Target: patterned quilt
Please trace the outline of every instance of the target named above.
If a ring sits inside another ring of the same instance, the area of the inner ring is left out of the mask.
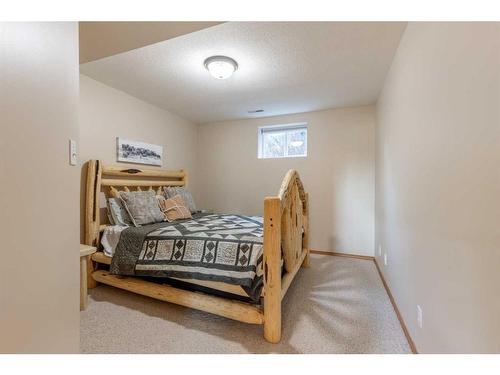
[[[129,228],[123,231],[111,264],[111,273],[125,275],[159,277],[170,277],[218,281],[241,286],[252,299],[256,299],[260,294],[262,282],[263,235],[262,218],[238,215],[208,214],[197,214],[191,219],[167,223],[161,223],[135,228]]]

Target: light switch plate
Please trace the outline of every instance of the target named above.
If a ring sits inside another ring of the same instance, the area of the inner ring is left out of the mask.
[[[69,155],[70,165],[75,166],[77,165],[77,150],[76,141],[75,141],[71,139],[69,141]]]

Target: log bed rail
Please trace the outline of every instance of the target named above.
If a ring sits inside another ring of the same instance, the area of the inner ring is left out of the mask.
[[[149,282],[139,278],[115,276],[102,269],[98,269],[98,264],[109,264],[110,258],[99,252],[94,254],[88,268],[88,287],[93,288],[102,283],[161,300],[204,311],[251,324],[264,324],[264,338],[271,343],[279,343],[281,336],[281,302],[300,268],[309,266],[309,208],[308,195],[305,191],[297,171],[289,170],[285,176],[278,195],[264,198],[264,246],[264,271],[263,304],[260,306],[207,294],[180,289],[169,285]],[[87,164],[87,176],[85,201],[85,244],[99,247],[100,234],[107,225],[100,222],[100,204],[102,193],[107,197],[118,197],[119,191],[142,190],[153,190],[159,192],[166,186],[187,186],[187,173],[183,171],[167,171],[159,169],[138,169],[119,166],[104,166],[100,160],[90,160]],[[197,284],[235,293],[235,286],[222,283],[209,284],[197,281]],[[281,263],[282,257],[284,269],[282,274]]]

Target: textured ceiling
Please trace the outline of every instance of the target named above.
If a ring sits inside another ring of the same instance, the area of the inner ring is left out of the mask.
[[[82,73],[108,85],[177,114],[196,123],[204,123],[224,120],[278,115],[341,107],[372,104],[376,101],[406,23],[371,22],[228,22],[176,38],[81,65]],[[228,55],[239,63],[239,69],[228,80],[215,80],[204,68],[203,61],[211,55]],[[249,110],[264,109],[260,114],[248,114]]]

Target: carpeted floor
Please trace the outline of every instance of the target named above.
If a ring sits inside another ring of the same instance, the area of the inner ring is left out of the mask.
[[[81,313],[81,353],[409,353],[410,349],[395,313],[374,265],[373,261],[333,256],[313,255],[311,268],[301,269],[285,297],[283,308],[283,334],[281,342],[275,345],[267,343],[263,338],[261,326],[249,325],[145,297],[103,285],[90,291],[88,310]]]

